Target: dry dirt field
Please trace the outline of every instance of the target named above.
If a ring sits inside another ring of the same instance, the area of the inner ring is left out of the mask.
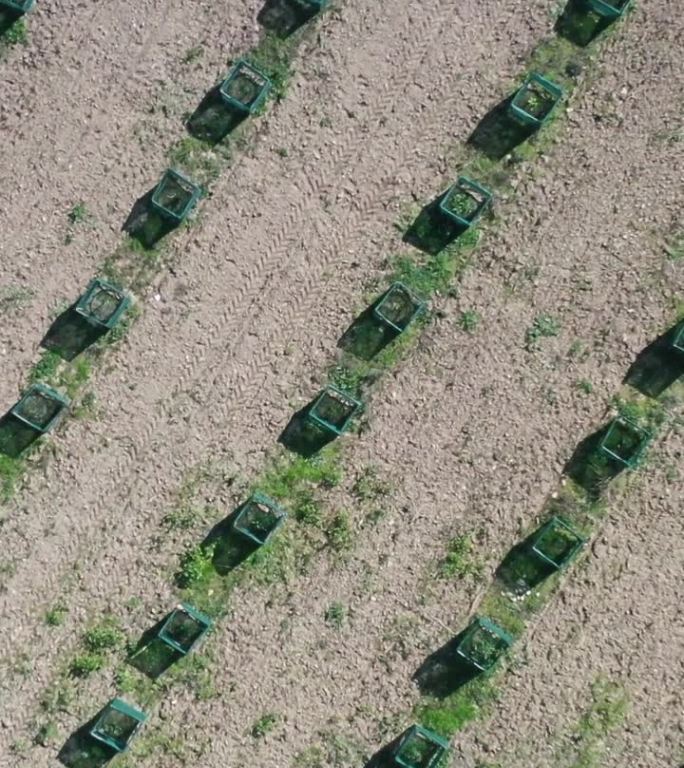
[[[126,661],[141,635],[193,592],[174,581],[181,557],[237,506],[268,468],[294,459],[276,440],[288,422],[328,382],[342,332],[387,284],[396,254],[418,255],[401,237],[408,222],[458,176],[468,138],[486,113],[509,94],[564,7],[550,0],[334,2],[296,34],[288,90],[251,120],[190,226],[167,235],[147,284],[137,290],[135,323],[97,358],[64,421],[27,460],[16,488],[0,505],[0,768],[60,766],[64,742],[116,695],[146,710],[150,719],[115,765],[268,768],[361,768],[416,719],[427,698],[414,677],[428,656],[460,632],[488,600],[498,565],[567,482],[567,464],[581,440],[612,418],[623,399],[646,402],[624,379],[641,351],[684,316],[684,20],[672,3],[641,0],[587,49],[575,90],[530,153],[503,159],[508,179],[482,224],[480,241],[447,289],[434,290],[425,319],[401,358],[368,388],[364,414],[321,460],[337,472],[336,482],[311,489],[317,520],[292,514],[270,544],[275,554],[236,579],[213,630],[168,685],[153,685]],[[185,138],[184,120],[232,61],[259,43],[259,2],[40,0],[26,17],[27,41],[0,49],[0,179],[6,191],[0,206],[0,393],[4,410],[14,404],[41,356],[41,337],[126,238],[121,228],[136,199],[155,184],[168,164],[168,148]],[[589,540],[491,677],[490,695],[452,736],[451,768],[678,768],[684,767],[683,469],[684,381],[653,399],[665,418],[642,463],[603,490]],[[91,674],[73,674],[89,634],[103,623],[113,629]],[[78,768],[102,764],[84,757]]]

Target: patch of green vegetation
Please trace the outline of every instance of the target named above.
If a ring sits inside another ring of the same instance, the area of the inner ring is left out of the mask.
[[[67,215],[70,224],[75,225],[85,223],[89,221],[91,216],[84,201],[80,201],[71,208]]]
[[[131,757],[137,761],[148,758],[157,753],[185,762],[188,758],[188,751],[187,742],[183,734],[171,734],[168,730],[169,724],[162,722],[145,728],[132,744],[131,749]],[[119,759],[116,765],[120,765]]]
[[[44,349],[38,361],[30,370],[28,374],[28,380],[30,384],[39,382],[55,384],[62,364],[62,358],[54,352]]]
[[[23,19],[19,19],[6,29],[0,38],[0,43],[3,43],[7,45],[26,45],[28,42],[28,30],[25,22]]]
[[[41,746],[46,747],[54,745],[57,741],[59,737],[59,730],[55,722],[51,720],[41,724],[34,739],[34,743]]]
[[[125,635],[116,617],[111,616],[107,616],[97,624],[87,630],[83,638],[83,645],[88,651],[100,653],[112,650],[121,647],[125,642]]]
[[[69,665],[69,673],[75,677],[84,678],[97,671],[101,670],[105,664],[105,659],[100,653],[81,653],[72,659]]]
[[[336,629],[341,629],[346,619],[347,613],[346,606],[341,602],[337,601],[332,603],[326,608],[324,616],[326,622]]]
[[[444,559],[440,564],[439,571],[440,575],[445,578],[462,578],[469,575],[476,576],[480,576],[483,571],[483,565],[475,556],[473,552],[473,542],[471,536],[464,534],[451,539],[448,545],[447,553]]]
[[[357,477],[351,490],[354,496],[359,500],[365,502],[374,502],[389,495],[392,491],[391,484],[378,478],[378,469],[372,465],[364,468]]]
[[[0,501],[5,502],[10,501],[14,494],[18,484],[24,473],[26,465],[23,459],[19,457],[15,458],[0,454]]]
[[[281,39],[274,35],[266,33],[255,48],[249,52],[247,59],[266,75],[271,82],[272,88],[271,94],[277,100],[281,100],[285,95],[292,73],[291,62],[297,47],[296,38]]]
[[[462,312],[458,320],[459,326],[462,330],[468,333],[474,333],[478,326],[481,320],[481,317],[477,311],[473,310],[467,310]]]
[[[493,703],[498,699],[499,691],[495,686],[493,678],[486,677],[476,679],[464,685],[454,693],[442,699],[432,699],[419,703],[414,712],[417,722],[448,739],[471,721],[485,716]]]
[[[62,625],[69,609],[63,602],[58,602],[47,611],[46,610],[45,621],[48,626],[58,626]]]
[[[275,713],[265,713],[250,727],[250,735],[254,738],[262,738],[269,734],[276,726],[280,722],[280,717]]]
[[[329,544],[335,552],[339,553],[346,552],[353,548],[353,533],[349,514],[345,511],[341,511],[334,515],[326,532]]]
[[[480,603],[478,610],[479,613],[489,618],[502,628],[508,632],[515,638],[521,636],[525,629],[525,620],[522,614],[520,607],[506,596],[500,593],[496,585],[493,585]]]
[[[585,379],[581,379],[576,382],[577,388],[582,392],[587,395],[591,394],[593,391],[593,386],[590,380]]]
[[[204,55],[204,48],[202,44],[199,44],[188,49],[184,54],[182,58],[182,64],[188,64],[192,63],[196,61]]]
[[[214,550],[213,546],[205,547],[201,545],[190,545],[181,556],[179,569],[175,576],[175,580],[180,588],[186,589],[206,583],[214,573],[213,562]]]
[[[561,325],[558,320],[551,315],[543,313],[535,317],[532,325],[526,330],[525,337],[525,344],[528,350],[533,349],[541,338],[556,337],[560,332]]]
[[[202,140],[189,136],[181,139],[172,146],[168,154],[169,163],[173,167],[188,176],[191,180],[205,189],[215,181],[231,161],[232,154],[229,143],[208,146]]]
[[[298,753],[295,757],[292,764],[293,768],[327,768],[328,764],[323,749],[320,745],[313,745]]]

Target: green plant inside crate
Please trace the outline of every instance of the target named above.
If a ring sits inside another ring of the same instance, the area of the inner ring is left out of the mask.
[[[500,627],[489,619],[479,617],[474,619],[464,632],[456,650],[457,654],[481,671],[486,671],[492,668],[498,660],[512,644],[513,638]]]
[[[245,503],[234,520],[234,529],[242,535],[259,546],[265,544],[286,518],[286,513],[272,500],[263,494],[255,493]]]
[[[196,644],[212,625],[211,619],[188,604],[183,603],[172,612],[164,623],[159,633],[159,638],[174,649],[183,654],[189,653]]]
[[[220,94],[227,103],[242,110],[252,113],[256,111],[266,98],[271,86],[269,79],[255,67],[244,60],[240,60],[235,64],[226,78],[220,86]]]
[[[95,325],[110,329],[116,325],[130,303],[130,298],[126,293],[109,282],[99,279],[93,279],[76,305],[75,311],[89,322]]]
[[[31,385],[11,411],[12,415],[33,429],[41,433],[46,433],[54,427],[61,414],[69,404],[69,399],[50,387],[40,383]]]
[[[380,321],[400,333],[408,326],[425,307],[425,302],[418,300],[406,286],[399,282],[395,282],[376,306],[373,311],[374,316]]]
[[[476,182],[462,175],[447,191],[439,203],[439,208],[443,215],[460,226],[467,227],[476,221],[482,214],[491,201],[492,195],[490,191]]]
[[[352,419],[361,407],[361,403],[357,400],[334,386],[328,385],[320,394],[313,404],[307,415],[308,419],[324,429],[339,435],[343,434],[348,428]]]
[[[402,736],[394,755],[394,764],[403,768],[437,768],[442,762],[449,750],[449,743],[437,734],[419,725],[414,725]]]
[[[637,462],[645,449],[650,438],[649,432],[626,418],[618,417],[612,421],[600,443],[600,450],[616,462],[629,468],[633,467]]]
[[[182,222],[196,204],[201,194],[200,187],[174,169],[168,169],[153,192],[152,199],[152,206],[164,217],[178,223]]]
[[[511,112],[516,118],[529,125],[539,126],[547,119],[562,96],[562,89],[551,81],[536,73],[531,73],[515,95],[511,103]]]
[[[602,17],[613,20],[621,16],[630,5],[631,0],[585,0],[589,9]]]
[[[94,738],[106,744],[116,751],[121,752],[126,750],[132,738],[146,720],[145,714],[129,705],[121,699],[115,697],[106,707],[91,730],[90,735]]]
[[[531,540],[531,549],[536,555],[555,569],[559,569],[568,564],[577,553],[584,543],[584,539],[565,521],[561,517],[554,516],[541,527]]]

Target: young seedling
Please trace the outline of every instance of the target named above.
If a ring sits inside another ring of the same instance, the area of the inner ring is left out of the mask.
[[[274,501],[263,494],[255,493],[250,498],[242,507],[233,524],[234,530],[254,544],[261,546],[265,544],[286,519],[286,512]]]
[[[307,420],[336,436],[340,436],[348,429],[353,418],[362,406],[360,402],[336,387],[329,385],[319,395],[306,415]]]
[[[75,311],[88,322],[94,326],[108,330],[114,327],[120,320],[126,309],[130,304],[130,296],[121,289],[102,279],[94,279],[89,284],[84,293],[76,304]]]
[[[30,386],[20,400],[10,411],[13,416],[41,435],[53,429],[63,412],[68,406],[70,402],[68,398],[46,385],[38,383]]]
[[[176,224],[182,223],[197,203],[201,195],[200,187],[177,171],[169,168],[165,173],[153,193],[151,201],[153,208],[163,217]]]
[[[187,655],[210,629],[213,621],[207,616],[188,604],[182,603],[173,610],[164,623],[159,632],[159,639],[174,650],[183,655]]]
[[[402,282],[395,282],[390,287],[385,295],[373,309],[373,313],[376,319],[398,333],[403,332],[408,326],[425,308],[425,302],[419,300]]]
[[[632,468],[636,465],[644,451],[651,437],[649,432],[626,418],[618,417],[612,421],[599,446],[601,451],[619,464],[627,468]]]
[[[513,643],[513,638],[499,626],[487,618],[476,617],[466,629],[455,651],[468,663],[481,671],[489,671]]]
[[[462,228],[468,228],[479,219],[490,204],[492,199],[492,193],[487,189],[476,182],[462,175],[447,191],[439,202],[439,210],[446,219]]]
[[[105,744],[118,753],[124,752],[128,747],[133,737],[138,731],[147,718],[144,713],[132,707],[121,699],[116,698],[110,701],[90,731],[91,737]]]
[[[241,111],[252,114],[258,110],[266,98],[271,88],[270,80],[257,68],[244,60],[239,60],[234,65],[226,78],[220,86],[219,91],[222,98],[228,105]]]
[[[437,734],[419,725],[413,725],[405,733],[400,740],[394,752],[393,763],[399,768],[438,768],[449,752],[449,745],[447,741]]]
[[[563,93],[559,86],[537,73],[531,73],[513,98],[509,107],[512,117],[521,123],[534,128],[539,128],[549,117],[561,98]]]

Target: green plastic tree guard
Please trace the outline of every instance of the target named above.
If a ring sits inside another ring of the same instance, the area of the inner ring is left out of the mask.
[[[408,326],[425,308],[425,302],[418,300],[408,288],[400,282],[394,282],[373,310],[373,314],[376,319],[399,333],[403,332]]]
[[[46,385],[38,383],[30,386],[11,411],[12,416],[21,421],[40,434],[48,433],[56,424],[60,416],[70,403],[69,399],[57,391]]]
[[[684,323],[682,323],[680,327],[676,330],[672,344],[673,348],[678,351],[684,353]]]
[[[617,416],[611,423],[599,446],[601,451],[609,456],[613,460],[627,468],[633,468],[643,453],[651,436],[649,432],[628,419]]]
[[[157,637],[169,646],[183,655],[187,655],[214,624],[210,618],[187,603],[181,603],[168,617],[161,628]]]
[[[631,0],[610,0],[610,2],[603,0],[586,0],[588,7],[597,14],[607,19],[614,20],[620,17],[627,9],[631,3]]]
[[[117,752],[124,752],[128,747],[132,738],[148,717],[142,712],[132,707],[121,699],[116,698],[111,700],[90,731],[90,735],[95,739],[107,745]]]
[[[582,547],[585,541],[568,523],[558,516],[554,516],[543,525],[531,540],[531,549],[538,558],[558,571],[567,565]]]
[[[286,512],[274,501],[265,495],[257,492],[252,495],[243,506],[234,521],[234,530],[258,546],[265,544],[286,519]]]
[[[336,387],[328,385],[319,395],[305,417],[319,427],[337,436],[342,435],[348,428],[354,416],[362,406],[359,401]]]
[[[220,87],[219,91],[224,101],[229,105],[237,109],[250,114],[254,113],[263,103],[266,98],[271,87],[271,83],[267,76],[254,66],[244,60],[239,60],[234,65]]]
[[[475,617],[465,631],[455,652],[467,662],[481,671],[486,671],[492,668],[498,660],[513,643],[513,638],[499,626],[489,619],[484,617]]]
[[[464,176],[460,176],[456,182],[446,191],[439,203],[439,210],[445,217],[459,226],[467,228],[479,218],[490,204],[492,199],[492,193],[487,189],[476,182]]]
[[[445,756],[449,753],[450,747],[448,742],[440,736],[432,731],[419,725],[413,725],[407,730],[398,743],[393,756],[394,765],[403,768],[437,768]]]
[[[0,9],[5,9],[18,15],[22,15],[28,12],[32,9],[35,0],[0,0]]]
[[[201,196],[201,190],[199,186],[174,169],[168,169],[155,189],[152,198],[152,206],[160,215],[176,224],[180,224],[186,218]]]
[[[89,284],[84,293],[76,304],[75,311],[87,321],[93,325],[107,329],[113,328],[119,321],[130,303],[130,296],[121,289],[102,279],[94,279]]]
[[[529,74],[525,81],[513,98],[509,106],[510,112],[514,118],[523,124],[538,129],[549,117],[563,95],[562,88],[536,72]]]

